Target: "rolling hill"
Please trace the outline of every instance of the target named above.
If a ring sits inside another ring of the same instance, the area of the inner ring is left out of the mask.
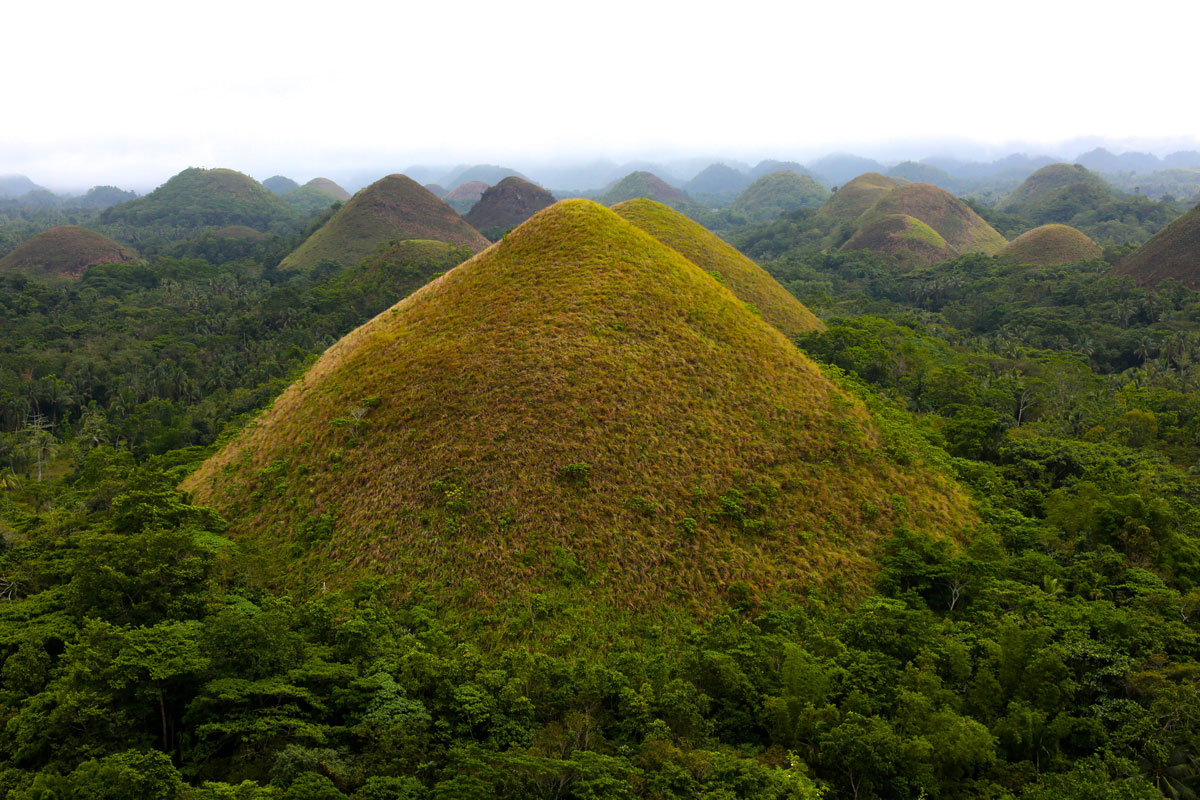
[[[299,188],[300,186],[297,182],[290,178],[280,175],[276,175],[263,181],[262,184],[266,189],[279,195],[283,195]]]
[[[457,185],[443,195],[442,199],[459,214],[466,214],[479,200],[490,185],[482,181],[471,181]]]
[[[338,200],[345,201],[350,199],[351,194],[338,184],[330,179],[322,177],[317,177],[307,182],[305,186],[314,188],[325,192]]]
[[[840,187],[817,212],[817,216],[829,226],[852,224],[877,201],[901,183],[876,172],[870,172],[858,176]]]
[[[123,263],[138,260],[135,252],[96,232],[80,226],[68,225],[51,228],[34,235],[0,260],[0,271],[20,271],[38,275],[77,278],[91,266],[103,263]]]
[[[784,213],[798,210],[819,208],[830,199],[830,192],[809,176],[786,170],[770,173],[758,179],[737,196],[729,208],[735,212],[742,214],[749,223],[759,223],[772,221]]]
[[[154,227],[185,238],[205,228],[232,225],[244,225],[263,231],[296,222],[296,213],[279,197],[248,176],[230,169],[212,169],[190,168],[180,172],[148,195],[104,209],[99,219],[104,225],[127,226],[134,228]]]
[[[428,239],[465,247],[476,253],[488,246],[489,242],[448,206],[410,178],[399,174],[388,176],[361,190],[348,201],[320,228],[281,262],[280,269],[309,269],[325,258],[351,267],[374,252],[380,244],[391,240]]]
[[[484,191],[479,200],[463,218],[490,240],[496,240],[507,231],[519,225],[539,211],[555,203],[554,196],[543,188],[516,176],[505,179]]]
[[[1007,211],[1025,211],[1035,206],[1049,202],[1056,196],[1064,192],[1074,193],[1093,192],[1112,194],[1112,188],[1101,177],[1080,164],[1055,163],[1042,167],[1025,179],[1004,201],[1002,208]]]
[[[994,254],[1006,245],[1005,238],[963,202],[949,193],[931,184],[911,183],[895,188],[877,200],[858,222],[859,230],[888,216],[904,215],[918,219],[937,232],[953,250],[960,254],[975,252]]]
[[[0,175],[0,199],[14,198],[44,189],[24,175],[8,174],[10,175]]]
[[[705,168],[687,183],[684,188],[689,196],[697,198],[709,198],[716,201],[732,199],[746,188],[751,182],[750,178],[743,173],[727,165],[720,163],[714,163]]]
[[[958,254],[939,233],[917,218],[903,214],[890,214],[881,216],[862,226],[840,249],[845,251],[868,250],[894,255],[900,263],[908,267],[928,266],[954,257]]]
[[[684,192],[670,185],[652,173],[644,171],[634,171],[607,188],[598,201],[609,206],[632,199],[647,198],[677,208],[685,207],[692,202]]]
[[[429,596],[463,619],[480,619],[502,636],[532,613],[562,613],[558,623],[590,636],[600,618],[711,616],[733,593],[762,591],[785,597],[835,583],[853,594],[875,575],[880,546],[899,525],[946,535],[972,523],[969,503],[954,483],[917,460],[896,462],[904,446],[886,441],[861,405],[832,384],[810,360],[708,273],[618,215],[587,200],[568,200],[544,210],[488,250],[445,274],[337,342],[265,412],[186,480],[183,486],[220,511],[254,570],[274,583],[309,592],[377,575],[397,578],[397,591]]]
[[[1092,239],[1073,227],[1061,224],[1048,224],[1025,232],[1006,245],[998,255],[1022,264],[1031,264],[1041,266],[1058,266],[1101,257],[1103,251]]]
[[[1200,206],[1196,206],[1177,219],[1116,265],[1113,270],[1115,274],[1132,276],[1141,286],[1153,286],[1166,279],[1171,278],[1193,290],[1200,289]]]

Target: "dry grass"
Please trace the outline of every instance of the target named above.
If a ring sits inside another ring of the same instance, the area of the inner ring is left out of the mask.
[[[691,203],[690,198],[683,192],[670,185],[652,173],[644,171],[636,171],[624,177],[605,192],[599,201],[606,205],[611,205],[633,199],[646,198],[675,207],[684,207]]]
[[[982,252],[990,255],[998,253],[1007,243],[1003,236],[960,200],[944,190],[930,184],[911,183],[895,188],[879,199],[859,220],[860,229],[890,215],[906,215],[921,221],[937,232],[956,253]]]
[[[917,462],[896,463],[864,408],[837,388],[777,330],[751,311],[714,277],[607,208],[571,199],[544,210],[490,249],[459,266],[342,339],[250,426],[184,483],[200,500],[218,507],[265,576],[302,591],[383,574],[467,614],[515,626],[542,593],[573,630],[630,613],[658,620],[714,613],[740,581],[753,592],[799,595],[821,586],[852,594],[868,585],[880,543],[901,523],[932,532],[953,533],[974,520],[965,497],[950,479]]]
[[[841,250],[869,250],[893,255],[906,267],[928,266],[955,257],[957,254],[936,231],[914,217],[899,214],[883,215],[863,226],[842,246]]]
[[[879,173],[871,172],[859,176],[839,188],[817,212],[817,216],[832,225],[853,223],[880,199],[898,186],[898,182]]]
[[[349,200],[351,196],[345,189],[335,182],[330,179],[322,177],[317,177],[307,182],[305,186],[316,188],[331,195],[338,200],[345,201]]]
[[[1056,191],[1069,187],[1077,186],[1081,188],[1098,188],[1109,193],[1113,189],[1100,177],[1082,165],[1061,163],[1047,165],[1036,171],[1022,182],[1008,197],[1003,204],[1004,210],[1014,211],[1046,199]]]
[[[0,271],[18,270],[36,274],[76,278],[83,274],[90,266],[102,263],[123,263],[137,260],[137,253],[100,234],[80,226],[67,225],[51,228],[34,235],[0,260]]]
[[[1130,275],[1142,286],[1153,286],[1164,279],[1171,278],[1192,289],[1200,289],[1200,206],[1182,215],[1122,261],[1112,270],[1117,274]]]
[[[1103,251],[1089,236],[1070,226],[1059,224],[1051,224],[1038,227],[1019,236],[1000,251],[999,255],[1021,264],[1028,264],[1046,267],[1069,264],[1084,260],[1100,258]]]
[[[555,203],[553,195],[541,187],[519,177],[511,176],[485,191],[478,201],[464,217],[467,222],[486,235],[490,232],[503,233],[519,225],[539,211]]]

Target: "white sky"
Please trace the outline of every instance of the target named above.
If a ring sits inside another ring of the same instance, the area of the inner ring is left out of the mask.
[[[1200,136],[1200,107],[1194,92],[1200,3],[1156,0],[1124,4],[1047,0],[965,1],[659,2],[652,0],[489,2],[270,2],[214,0],[198,3],[68,1],[6,3],[0,173],[23,173],[51,188],[109,183],[150,187],[186,166],[228,166],[264,178],[279,171],[299,179],[380,165],[381,171],[419,163],[518,161],[553,156],[606,157],[724,155],[748,158],[813,156],[833,150],[878,154],[898,142],[967,140],[999,148],[1017,142],[1027,148],[1089,135],[1166,151]]]

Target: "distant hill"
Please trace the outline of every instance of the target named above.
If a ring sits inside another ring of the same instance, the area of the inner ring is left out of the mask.
[[[281,199],[248,176],[230,169],[212,169],[190,168],[181,172],[146,196],[107,208],[100,214],[102,224],[135,228],[156,228],[182,239],[209,227],[222,227],[228,225],[245,225],[261,231],[295,223],[297,214]]]
[[[446,188],[438,184],[430,183],[423,186],[425,188],[440,199],[443,199],[448,191]]]
[[[811,331],[824,329],[825,325],[761,267],[701,225],[663,204],[648,199],[636,199],[617,204],[613,209],[620,216],[679,253],[705,271],[719,275],[722,283],[736,296],[789,338]]]
[[[840,249],[845,251],[870,250],[895,256],[899,262],[909,267],[926,266],[956,257],[957,253],[938,232],[917,218],[903,214],[888,214],[877,217],[860,228]]]
[[[326,222],[280,264],[280,269],[309,269],[325,258],[351,267],[375,251],[380,244],[393,240],[425,239],[445,242],[477,252],[487,247],[488,241],[444,203],[410,178],[399,174],[388,176],[359,191]]]
[[[623,201],[644,197],[677,208],[689,205],[692,200],[683,192],[670,185],[654,174],[644,171],[636,171],[627,175],[607,189],[600,198],[599,202],[610,206]]]
[[[290,178],[283,176],[277,175],[262,181],[263,187],[277,194],[282,195],[295,190],[301,186],[298,183]]]
[[[494,185],[508,177],[518,177],[529,181],[529,178],[516,170],[498,165],[480,164],[459,170],[446,180],[446,185],[456,187],[466,183],[482,182],[489,186]]]
[[[1120,275],[1130,275],[1142,286],[1153,286],[1166,279],[1171,278],[1194,290],[1200,289],[1200,205],[1185,213],[1116,265],[1113,272]]]
[[[20,271],[32,274],[76,278],[83,274],[90,266],[103,263],[122,263],[137,260],[136,252],[96,232],[80,226],[68,225],[55,227],[36,234],[0,260],[0,271]]]
[[[496,185],[485,190],[478,201],[464,217],[467,222],[494,242],[507,231],[519,225],[539,211],[555,203],[554,195],[544,189],[519,177],[506,178]]]
[[[869,172],[858,176],[840,187],[817,212],[817,216],[829,226],[852,224],[881,198],[901,184],[877,172]]]
[[[113,186],[95,186],[82,196],[71,200],[70,205],[93,210],[101,210],[105,208],[135,199],[139,196],[134,191],[125,191]]]
[[[310,217],[328,209],[334,204],[341,202],[341,199],[322,188],[311,184],[306,184],[281,196],[285,203],[292,207],[305,216]]]
[[[1041,266],[1056,266],[1074,263],[1083,260],[1101,258],[1102,250],[1093,240],[1073,227],[1060,224],[1049,224],[1030,230],[1010,242],[1000,251],[999,255],[1021,264],[1031,264]]]
[[[1147,173],[1129,176],[1110,176],[1110,181],[1116,188],[1153,198],[1162,198],[1167,196],[1186,199],[1200,191],[1200,168],[1167,168]]]
[[[963,202],[944,190],[930,184],[912,183],[897,187],[878,200],[859,220],[860,229],[887,216],[896,215],[907,215],[923,222],[939,234],[952,249],[961,254],[976,252],[995,254],[1007,244],[1005,238]]]
[[[9,198],[15,198],[44,188],[38,185],[25,176],[12,174],[10,175],[0,175],[0,199]]]
[[[471,181],[457,185],[441,198],[460,215],[468,212],[479,200],[490,185],[482,181]]]
[[[828,186],[827,179],[820,175],[814,173],[799,163],[792,161],[763,160],[749,170],[748,177],[753,181],[773,172],[782,171],[789,171],[812,178],[824,186]]]
[[[809,169],[831,181],[833,185],[839,185],[865,173],[878,172],[883,172],[883,165],[873,159],[846,154],[833,154],[820,159],[809,165]]]
[[[337,183],[327,178],[321,177],[311,179],[304,186],[312,187],[323,191],[341,201],[350,200],[351,194]]]
[[[743,215],[751,223],[769,222],[777,218],[783,213],[805,209],[817,209],[830,199],[830,192],[809,176],[785,170],[770,173],[758,179],[737,196],[729,208]]]
[[[962,182],[946,171],[933,165],[910,161],[905,161],[889,169],[887,175],[894,178],[899,178],[909,182],[918,182],[931,184],[952,192],[957,191]]]
[[[689,196],[697,199],[730,200],[747,187],[751,182],[750,178],[740,171],[721,163],[714,163],[705,168],[683,187]]]
[[[1039,169],[1023,181],[1008,197],[1002,206],[1005,210],[1012,211],[1027,210],[1039,204],[1048,203],[1064,193],[1075,194],[1090,192],[1112,193],[1112,188],[1098,175],[1082,165],[1077,164],[1055,163]]]
[[[1178,151],[1167,156],[1162,159],[1162,167],[1165,169],[1193,169],[1200,168],[1200,151]]]
[[[1080,155],[1075,159],[1076,163],[1098,172],[1118,173],[1123,172],[1141,173],[1154,171],[1162,167],[1162,163],[1159,158],[1149,153],[1127,152],[1117,155],[1104,148],[1098,148]]]
[[[885,439],[862,404],[835,386],[810,359],[707,272],[616,214],[587,200],[568,200],[540,212],[492,248],[453,269],[340,340],[250,425],[183,482],[200,503],[217,508],[260,579],[307,593],[352,585],[357,579],[394,575],[403,589],[475,620],[485,608],[503,637],[539,604],[602,639],[621,620],[713,616],[736,590],[785,598],[836,585],[839,596],[864,592],[878,573],[881,548],[899,526],[940,536],[955,535],[976,520],[964,492],[902,443]]]

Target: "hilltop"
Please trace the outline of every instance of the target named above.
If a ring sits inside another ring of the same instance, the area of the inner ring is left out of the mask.
[[[263,187],[276,194],[282,195],[300,188],[300,185],[292,179],[281,175],[277,175],[262,181]]]
[[[895,188],[880,198],[860,219],[859,230],[887,216],[904,215],[918,219],[938,233],[946,243],[958,253],[981,252],[993,255],[1006,245],[1006,239],[962,201],[938,187],[923,183],[911,183]]]
[[[445,187],[435,183],[424,184],[424,188],[442,200],[448,191]]]
[[[916,461],[895,462],[904,445],[886,442],[863,407],[831,383],[811,361],[711,275],[607,208],[571,199],[542,211],[487,251],[457,267],[337,342],[251,425],[187,479],[183,486],[230,521],[229,531],[259,572],[277,584],[307,591],[377,575],[399,577],[404,592],[428,595],[503,636],[531,613],[562,613],[558,623],[591,636],[591,621],[628,615],[709,616],[741,592],[794,596],[820,585],[860,592],[875,573],[879,548],[899,524],[945,536],[970,523],[969,503],[953,482]]]
[[[934,185],[948,191],[956,191],[960,186],[961,182],[957,180],[947,171],[931,164],[909,161],[905,161],[888,170],[887,176],[910,182],[920,182]]]
[[[775,219],[784,213],[804,209],[817,209],[829,200],[830,192],[810,177],[786,169],[770,173],[758,179],[739,194],[731,205],[732,210],[741,214],[751,223],[768,222]]]
[[[539,211],[555,203],[554,196],[543,188],[521,178],[513,176],[505,179],[496,185],[485,190],[479,200],[464,217],[467,222],[493,241],[509,230],[519,225]]]
[[[101,210],[117,204],[129,201],[137,198],[137,193],[130,191],[126,191],[114,186],[103,185],[105,186],[95,186],[90,189],[82,196],[72,200],[70,205],[82,208],[97,210]]]
[[[789,338],[811,331],[824,329],[824,324],[762,268],[710,231],[681,213],[655,201],[636,199],[618,204],[612,208],[620,216],[679,253],[706,272],[719,275],[722,283],[736,296]]]
[[[325,192],[338,200],[345,201],[350,199],[351,194],[338,184],[330,179],[322,177],[317,177],[307,182],[305,186],[314,188]]]
[[[750,178],[743,173],[727,165],[720,163],[714,163],[705,168],[687,183],[685,187],[687,193],[693,197],[708,197],[716,200],[729,199],[741,192],[751,183]]]
[[[0,199],[14,198],[38,191],[45,191],[43,187],[39,186],[26,176],[11,174],[9,175],[0,175]]]
[[[817,216],[829,225],[852,224],[877,201],[901,183],[876,172],[870,172],[858,176],[839,188],[817,212]]]
[[[860,228],[840,249],[845,251],[868,250],[889,254],[896,257],[900,263],[908,267],[928,266],[954,257],[958,254],[939,233],[917,218],[903,214],[881,215]]]
[[[382,243],[390,240],[425,239],[447,242],[477,252],[487,247],[488,241],[444,203],[410,178],[399,174],[388,176],[361,190],[280,264],[280,269],[308,269],[327,258],[347,266],[354,265],[373,252]]]
[[[755,180],[773,172],[782,171],[790,171],[801,175],[805,175],[816,180],[824,186],[828,185],[825,179],[809,170],[799,163],[794,161],[783,161],[768,159],[760,162],[750,169],[748,176],[751,181]]]
[[[263,231],[295,222],[295,212],[276,195],[248,176],[230,169],[187,168],[146,196],[107,208],[100,214],[102,224],[137,228],[154,227],[167,230],[175,239],[205,228],[232,225],[244,225]]]
[[[811,163],[810,168],[813,172],[828,179],[835,185],[839,185],[863,174],[882,171],[883,167],[881,163],[873,159],[847,154],[831,154]]]
[[[1193,290],[1200,289],[1200,205],[1178,218],[1119,263],[1113,270],[1115,274],[1132,276],[1141,286],[1153,286],[1166,279],[1173,279]]]
[[[350,198],[349,193],[336,183],[326,178],[316,178],[303,185],[283,195],[284,201],[306,215],[311,216],[327,209],[335,203],[344,202]]]
[[[1103,251],[1091,238],[1071,226],[1060,224],[1051,224],[1038,227],[1019,236],[1009,243],[998,254],[1019,263],[1041,266],[1058,266],[1101,257]]]
[[[441,198],[459,214],[465,214],[476,204],[490,185],[482,181],[471,181],[456,185]]]
[[[446,179],[446,185],[451,186],[457,186],[464,183],[481,182],[489,186],[494,185],[509,177],[516,177],[529,180],[527,176],[514,169],[497,165],[487,164],[478,164],[470,167],[458,169],[454,174]]]
[[[673,187],[652,173],[644,171],[636,171],[627,175],[608,188],[599,199],[602,204],[610,206],[624,201],[644,197],[677,208],[688,206],[692,202],[685,193]]]
[[[1028,210],[1035,206],[1050,202],[1058,195],[1065,192],[1074,194],[1091,193],[1112,194],[1112,189],[1102,178],[1085,167],[1078,164],[1055,163],[1042,167],[1028,177],[1015,189],[1011,192],[1002,205],[1003,209],[1009,211]]]
[[[103,263],[122,263],[138,260],[135,252],[96,232],[80,226],[68,225],[55,227],[36,234],[0,260],[0,271],[18,270],[38,274],[77,278],[91,266]]]

